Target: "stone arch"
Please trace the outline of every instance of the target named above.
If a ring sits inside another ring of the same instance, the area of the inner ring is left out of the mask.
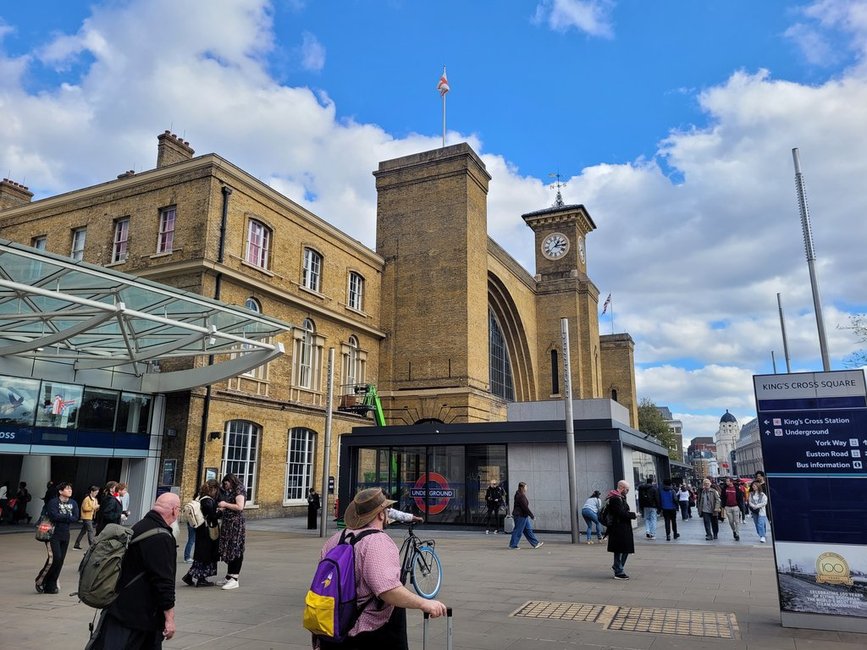
[[[515,401],[530,401],[536,399],[535,374],[532,367],[532,360],[525,330],[518,310],[507,288],[498,277],[489,271],[488,276],[488,291],[489,307],[494,313],[500,325],[505,340],[511,367]]]

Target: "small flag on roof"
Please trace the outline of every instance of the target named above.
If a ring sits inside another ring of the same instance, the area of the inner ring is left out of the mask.
[[[447,78],[445,65],[443,71],[443,72],[436,87],[442,96],[446,95],[449,92],[450,88]]]

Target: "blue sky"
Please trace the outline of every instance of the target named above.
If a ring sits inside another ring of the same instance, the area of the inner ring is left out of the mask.
[[[711,1],[649,3],[632,0],[505,2],[216,1],[112,0],[81,3],[56,0],[38,3],[5,3],[0,13],[0,170],[42,198],[111,179],[124,170],[154,167],[156,135],[168,128],[184,136],[199,153],[218,152],[371,247],[375,241],[375,192],[372,173],[379,161],[440,146],[441,100],[434,87],[445,63],[452,91],[447,95],[448,143],[467,141],[481,154],[492,176],[488,210],[489,231],[529,272],[534,272],[533,238],[519,216],[552,203],[551,172],[562,174],[564,200],[585,205],[599,227],[587,242],[589,272],[603,296],[612,292],[616,331],[629,331],[636,342],[638,393],[668,407],[684,421],[686,437],[712,434],[727,408],[743,422],[755,414],[750,376],[771,371],[770,352],[783,364],[775,293],[781,291],[794,370],[820,369],[816,331],[794,190],[791,148],[800,147],[815,231],[817,268],[834,368],[860,346],[847,325],[867,304],[867,271],[864,267],[867,153],[867,3],[820,0],[800,2]],[[606,313],[599,326],[606,334],[612,325]]]

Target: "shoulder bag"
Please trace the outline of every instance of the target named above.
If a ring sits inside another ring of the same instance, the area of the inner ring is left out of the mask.
[[[49,542],[54,534],[55,526],[48,516],[42,516],[36,525],[35,534],[36,540],[43,542]]]

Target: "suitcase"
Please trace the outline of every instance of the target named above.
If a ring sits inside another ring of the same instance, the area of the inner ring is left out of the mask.
[[[453,629],[452,608],[448,606],[446,615],[447,631],[447,650],[453,650]],[[427,650],[428,627],[428,623],[430,616],[427,612],[424,613],[423,628],[423,650]]]

